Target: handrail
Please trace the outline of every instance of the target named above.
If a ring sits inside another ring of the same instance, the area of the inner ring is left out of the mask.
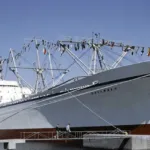
[[[78,140],[76,139],[80,140],[83,139],[83,135],[92,134],[119,134],[121,133],[117,133],[111,130],[112,131],[74,131],[70,132],[62,131],[56,131],[40,132],[20,132],[20,138],[23,139],[42,139],[57,140],[57,139],[62,140],[68,139],[72,140],[74,139]],[[130,131],[126,131],[124,132],[128,132]]]

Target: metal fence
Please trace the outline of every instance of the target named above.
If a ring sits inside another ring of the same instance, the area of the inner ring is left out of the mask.
[[[74,139],[79,140],[83,139],[83,135],[94,134],[92,135],[97,134],[121,134],[118,132],[114,132],[114,130],[112,131],[75,131],[69,132],[63,131],[59,131],[43,132],[21,132],[20,134],[20,138],[23,139],[32,139],[36,140],[35,139],[39,140],[41,139],[45,140],[43,139],[50,140],[63,140],[67,139],[70,140],[68,139],[72,140]],[[129,131],[125,131],[123,132],[127,132]]]

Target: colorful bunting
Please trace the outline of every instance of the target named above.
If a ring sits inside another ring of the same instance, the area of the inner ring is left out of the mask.
[[[62,46],[62,51],[61,56],[66,50],[66,44],[60,44],[61,48]]]
[[[77,50],[81,49],[80,48],[80,44],[78,42],[77,44]]]
[[[36,45],[36,49],[38,49],[40,45],[39,43],[37,44]]]
[[[43,50],[44,56],[47,52],[46,48],[43,48]]]
[[[83,51],[84,48],[85,50],[85,41],[83,41],[81,45]]]
[[[95,33],[96,38],[99,36],[97,35],[99,34]]]
[[[42,39],[42,45],[46,44],[45,43],[44,39],[43,41]]]
[[[78,49],[76,44],[74,44],[75,51],[79,50]]]
[[[105,40],[103,38],[102,40],[102,45],[106,44],[105,43]]]
[[[127,52],[128,50],[128,46],[122,51]]]
[[[115,43],[116,42],[111,42],[111,48],[113,48]]]
[[[102,39],[97,43],[94,42],[94,39],[86,40],[78,41],[73,41],[69,39],[69,41],[58,41],[55,43],[51,43],[44,40],[42,40],[39,42],[35,44],[36,49],[39,49],[40,45],[43,45],[43,51],[44,55],[47,54],[47,49],[51,48],[62,51],[61,52],[61,56],[67,49],[71,49],[73,44],[74,44],[74,50],[77,51],[81,49],[83,50],[84,49],[87,47],[88,47],[94,50],[98,49],[103,46],[109,46],[111,48],[115,47],[113,46],[122,47],[125,52],[131,51],[131,55],[136,54],[139,49],[141,50],[141,55],[143,55],[144,51],[144,47],[133,46],[129,45],[124,45],[121,43],[116,43],[111,41],[107,41],[104,39]],[[31,42],[37,42],[34,40],[36,39],[32,40],[26,45],[24,44],[22,49],[20,53],[18,53],[15,57],[15,59],[18,59],[22,54],[28,50],[30,50]],[[146,55],[150,56],[150,46],[148,49],[148,54]],[[98,34],[94,34],[96,38],[97,36],[98,38]]]
[[[92,46],[93,50],[97,49],[96,48],[96,45],[94,43]]]
[[[150,56],[150,46],[148,49],[148,54],[146,55]]]
[[[144,52],[144,47],[142,47],[141,54],[142,56]]]
[[[69,50],[70,47],[68,43],[67,47]]]
[[[134,49],[135,49],[135,46],[132,46],[129,48]]]

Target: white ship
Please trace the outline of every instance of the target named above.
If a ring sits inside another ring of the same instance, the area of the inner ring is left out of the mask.
[[[0,85],[5,86],[1,88],[1,95],[2,99],[1,102],[5,102],[0,107],[0,129],[33,129],[54,128],[58,123],[64,128],[69,121],[72,127],[117,127],[122,126],[123,129],[127,126],[133,127],[134,126],[139,126],[143,124],[149,124],[150,119],[149,114],[150,98],[149,100],[150,92],[149,88],[150,82],[150,62],[148,61],[125,66],[121,67],[117,67],[125,55],[129,53],[138,53],[138,49],[142,55],[144,52],[144,48],[140,47],[125,45],[118,43],[107,41],[102,39],[99,43],[94,44],[93,40],[89,42],[85,41],[78,42],[70,41],[60,41],[54,46],[63,47],[62,52],[68,52],[72,57],[76,58],[76,62],[82,64],[80,67],[89,75],[80,77],[75,77],[64,82],[60,83],[57,81],[52,80],[52,87],[46,87],[44,83],[43,72],[44,69],[41,70],[39,60],[36,71],[46,89],[39,92],[37,86],[34,91],[29,88],[21,86],[15,82],[5,81],[1,80]],[[92,59],[93,67],[92,65],[88,68],[80,59],[69,50],[69,46],[63,44],[67,42],[71,44],[83,44],[83,43],[93,49]],[[112,64],[112,68],[108,68],[104,62],[102,56],[100,49],[103,46],[108,46],[112,48],[116,46],[122,48],[122,53],[118,58],[116,62]],[[23,78],[18,75],[17,66],[14,64],[13,71],[17,77],[18,81]],[[96,58],[102,70],[103,71],[97,71],[96,66]],[[51,70],[55,70],[50,62],[50,72],[53,80],[54,74]],[[63,73],[59,79],[63,77],[67,73],[68,67]],[[49,51],[48,56],[51,63],[51,56]],[[44,49],[44,53],[46,53],[46,49]],[[27,96],[22,96],[23,95],[29,95]],[[38,85],[36,81],[36,86]]]

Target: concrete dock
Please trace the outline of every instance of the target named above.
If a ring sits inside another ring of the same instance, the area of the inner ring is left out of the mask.
[[[43,140],[22,140],[14,139],[12,140],[4,140],[0,141],[0,150],[84,150],[81,148],[83,148],[82,144],[76,144],[68,142],[57,142],[51,141],[47,139]]]
[[[22,134],[20,139],[6,139],[0,140],[0,150],[34,150],[32,149],[39,150],[63,150],[61,149],[68,150],[78,150],[98,148],[98,149],[115,150],[150,150],[150,136],[148,135],[141,135],[121,134],[111,134],[113,133],[105,134],[101,133],[80,131],[73,132],[69,133],[63,132],[59,134],[59,138],[56,137],[56,132],[26,132]]]
[[[6,140],[0,140],[0,149],[2,150],[6,149],[7,150],[13,150],[17,149],[17,145],[19,144],[23,144],[27,141],[23,139],[8,139]]]

